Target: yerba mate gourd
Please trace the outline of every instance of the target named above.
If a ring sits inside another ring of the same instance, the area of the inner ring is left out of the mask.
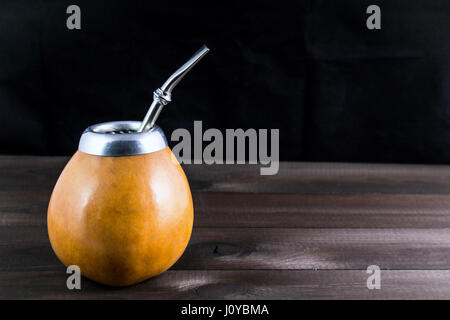
[[[82,275],[101,283],[114,286],[125,286],[137,283],[163,272],[169,268],[180,258],[190,239],[193,223],[193,204],[189,185],[183,170],[168,146],[163,131],[154,124],[163,106],[170,102],[172,90],[179,81],[209,50],[203,46],[192,58],[172,75],[163,86],[154,92],[154,100],[146,116],[144,121],[120,121],[104,123],[91,126],[85,130],[80,139],[79,147],[62,172],[55,186],[49,203],[47,220],[49,237],[53,250],[65,266],[76,265],[80,267]]]

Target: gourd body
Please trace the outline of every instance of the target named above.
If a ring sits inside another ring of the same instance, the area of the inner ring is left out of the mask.
[[[79,265],[82,275],[101,283],[114,286],[126,286],[140,282],[165,271],[179,259],[189,242],[193,224],[193,203],[187,179],[181,167],[169,148],[168,147],[148,154],[116,157],[91,155],[77,150],[61,174],[54,189],[50,200],[47,217],[49,238],[53,249],[58,257],[66,266]]]

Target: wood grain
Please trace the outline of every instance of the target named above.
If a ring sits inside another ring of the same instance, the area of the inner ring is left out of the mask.
[[[288,227],[303,228],[450,228],[450,196],[444,195],[388,195],[384,194],[372,195],[326,195],[282,194],[273,193],[267,194],[237,193],[194,192],[195,218],[194,223],[196,227]],[[45,226],[48,202],[50,195],[50,191],[38,190],[25,190],[12,193],[0,190],[0,226],[11,226],[28,225]]]
[[[117,289],[102,286],[84,278],[81,292],[67,291],[65,267],[58,261],[49,244],[46,226],[46,211],[52,189],[68,157],[38,157],[0,156],[0,299],[10,298],[41,299],[55,298],[62,299],[223,299],[450,299],[450,166],[301,163],[281,163],[279,175],[273,176],[260,176],[258,166],[220,166],[190,165],[184,166],[193,191],[195,212],[194,229],[190,244],[181,259],[167,273],[133,287]],[[368,290],[366,267],[372,264],[380,265],[382,272],[382,290]]]
[[[170,270],[159,276],[132,287],[122,288],[109,288],[83,278],[81,284],[81,290],[68,290],[65,284],[67,276],[61,266],[59,270],[52,271],[0,272],[0,299],[164,299],[248,299],[252,300],[269,299],[450,299],[450,287],[446,284],[450,283],[450,270],[381,270],[381,290],[370,290],[366,288],[367,275],[365,271],[355,270],[340,270],[314,271],[306,270],[222,271],[212,270],[186,271]]]
[[[186,173],[193,189],[197,191],[212,192],[275,193],[329,194],[450,194],[450,166],[382,164],[310,163],[281,163],[278,175],[266,176],[260,176],[259,166],[251,165],[214,165],[210,166],[190,165],[185,166]]]
[[[290,227],[313,228],[450,228],[450,195],[389,195],[385,194],[341,195],[285,194],[273,193],[269,194],[198,192],[193,193],[195,209],[195,227]],[[0,226],[38,225],[45,226],[48,203],[51,190],[22,190],[14,192],[0,191]]]
[[[279,174],[271,176],[261,176],[258,165],[183,165],[189,179],[192,190],[206,192],[278,193],[329,194],[450,194],[450,166],[438,165],[363,164],[333,163],[297,163],[281,162]],[[38,189],[47,190],[53,187],[56,180],[69,158],[65,157],[2,156],[0,163],[0,189],[5,191],[29,189]]]
[[[379,194],[347,195],[279,194],[274,193],[266,194],[198,192],[193,193],[195,209],[195,225],[199,227],[268,227],[325,228],[450,228],[450,196],[444,195],[395,195]]]
[[[172,268],[178,270],[198,270],[207,269],[211,270],[278,269],[290,270],[307,269],[311,270],[326,269],[356,269],[365,270],[370,265],[374,264],[386,269],[450,269],[450,229],[309,229],[287,228],[196,228],[188,247],[182,257]],[[0,227],[0,256],[5,257],[0,264],[0,271],[55,270],[60,264],[49,245],[46,227]]]

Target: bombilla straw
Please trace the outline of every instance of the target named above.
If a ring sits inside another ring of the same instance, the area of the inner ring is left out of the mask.
[[[138,132],[145,131],[151,129],[154,125],[163,107],[168,104],[171,100],[171,95],[172,91],[175,87],[186,74],[208,53],[209,49],[204,44],[190,59],[171,75],[165,83],[161,87],[154,91],[153,96],[153,102],[149,108],[147,113],[138,130]]]

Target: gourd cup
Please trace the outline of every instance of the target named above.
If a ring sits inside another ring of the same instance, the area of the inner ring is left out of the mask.
[[[137,132],[141,122],[137,121],[122,121],[99,124],[89,127],[81,136],[78,150],[69,161],[60,176],[53,191],[48,208],[48,234],[54,251],[64,265],[78,265],[82,274],[88,278],[107,285],[124,286],[135,284],[165,271],[179,259],[188,244],[193,226],[193,203],[187,179],[180,165],[168,146],[164,134],[160,128],[155,125],[151,130]]]
[[[183,170],[168,146],[164,133],[155,123],[163,107],[171,102],[171,92],[180,81],[210,50],[204,45],[192,57],[172,74],[161,87],[153,92],[154,99],[147,112],[143,121],[122,121],[103,123],[91,126],[82,134],[78,150],[65,167],[56,184],[49,203],[47,219],[49,238],[54,251],[58,257],[66,266],[77,265],[84,276],[104,284],[115,286],[125,286],[135,284],[165,271],[177,261],[185,250],[191,235],[193,223],[193,205],[189,185]]]

